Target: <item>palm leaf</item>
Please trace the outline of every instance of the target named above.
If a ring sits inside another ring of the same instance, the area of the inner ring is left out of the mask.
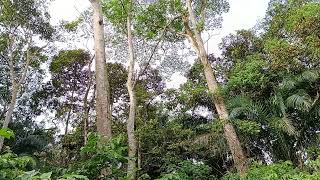
[[[229,109],[232,109],[240,107],[248,107],[251,103],[252,105],[252,101],[251,99],[247,97],[242,95],[239,95],[229,100],[227,104]]]
[[[286,79],[280,84],[279,88],[282,90],[290,90],[296,87],[297,83],[298,82],[292,79]]]
[[[311,109],[313,102],[311,97],[303,90],[299,90],[298,93],[292,95],[287,98],[286,102],[287,106],[301,111],[307,112]]]
[[[266,111],[263,105],[262,104],[253,102],[251,99],[243,96],[238,96],[229,101],[229,107],[233,107],[230,110],[229,118],[232,119],[242,119],[239,117],[244,116],[245,116],[245,119],[253,120],[264,119],[267,115]]]
[[[298,133],[292,122],[292,119],[291,119],[286,116],[285,115],[282,119],[283,125],[282,127],[284,132],[285,132],[289,135],[291,136],[295,135],[299,134]]]
[[[288,118],[285,114],[285,116],[281,118],[277,117],[276,117],[269,119],[269,125],[274,128],[291,136],[293,135],[297,135],[298,133],[292,122],[293,122],[292,119]]]
[[[311,82],[309,83],[316,82],[319,78],[319,73],[317,71],[313,71],[309,70],[311,71],[304,71],[299,77],[298,75],[297,81],[302,83],[307,82]]]
[[[280,109],[281,113],[281,115],[284,115],[286,112],[286,107],[284,103],[283,96],[282,98],[281,94],[278,93],[272,97],[271,98],[271,104],[275,106],[276,108]]]
[[[241,115],[245,115],[248,114],[248,109],[244,107],[237,107],[233,109],[232,109],[229,116],[230,119],[238,119]]]

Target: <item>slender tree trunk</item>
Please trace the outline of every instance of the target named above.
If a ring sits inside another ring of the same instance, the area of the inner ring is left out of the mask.
[[[90,67],[91,67],[91,63],[90,62],[89,69],[89,80],[86,93],[84,96],[84,100],[83,107],[84,111],[83,120],[83,141],[85,146],[87,143],[88,130],[89,120],[90,107],[88,102],[88,98],[91,87],[92,81],[92,77]],[[95,90],[94,90],[92,99],[93,100],[95,96]]]
[[[9,42],[10,45],[9,50],[10,55],[9,58],[9,63],[10,73],[12,85],[12,90],[11,101],[8,110],[7,109],[6,115],[2,128],[8,128],[8,126],[11,120],[16,103],[17,99],[22,83],[24,83],[28,71],[29,65],[32,59],[30,55],[29,49],[30,41],[27,48],[26,59],[26,61],[22,71],[22,75],[19,80],[19,81],[16,80],[16,76],[14,68],[14,63],[12,45],[11,38],[8,39],[10,39]],[[1,151],[3,147],[4,139],[3,137],[0,137],[0,151]]]
[[[72,110],[71,106],[70,108],[67,116],[66,122],[65,133],[65,137],[68,133],[68,128],[71,115]]]
[[[88,97],[91,86],[91,79],[90,77],[90,81],[88,85],[87,90],[85,94],[84,101],[84,107],[83,124],[83,131],[84,145],[88,144],[87,143],[88,127],[88,122],[89,116],[90,106],[88,106]]]
[[[137,164],[138,169],[141,169],[142,162],[141,147],[141,143],[139,139],[138,144],[138,151],[137,149],[138,153],[137,151],[138,155]]]
[[[136,173],[137,169],[136,165],[137,143],[137,141],[134,132],[135,132],[135,128],[136,106],[136,97],[134,87],[135,82],[134,81],[135,75],[134,71],[135,61],[133,46],[133,42],[131,26],[132,26],[131,21],[131,11],[132,1],[130,1],[130,6],[128,9],[127,26],[128,48],[128,55],[129,53],[128,64],[129,62],[128,72],[127,87],[130,99],[130,105],[129,116],[127,122],[127,126],[128,142],[129,148],[128,153],[129,157],[127,169],[127,175],[128,179],[136,179]]]
[[[87,88],[84,99],[84,103],[83,108],[84,106],[83,123],[83,131],[84,145],[88,144],[87,143],[87,140],[89,119],[90,106],[88,104],[88,98],[92,83],[92,78],[91,69],[92,59],[89,64],[89,70],[88,77],[89,77],[88,81]],[[94,99],[94,94],[93,97]],[[95,94],[95,91],[94,92]]]
[[[219,119],[223,122],[224,126],[224,134],[227,140],[228,145],[233,157],[234,162],[236,168],[241,175],[245,173],[247,169],[247,159],[243,151],[235,130],[232,124],[228,121],[229,117],[228,112],[225,105],[223,97],[220,95],[218,87],[219,86],[208,58],[201,35],[195,28],[197,25],[196,20],[191,4],[191,0],[187,0],[187,5],[191,22],[193,29],[188,26],[189,21],[187,20],[190,19],[185,17],[184,22],[187,28],[186,29],[187,36],[194,47],[203,66],[206,79],[209,90],[213,98],[213,102],[219,116]]]
[[[0,115],[0,120],[5,118],[5,115],[7,111],[7,105],[4,105],[3,110]]]
[[[76,86],[74,82],[73,89],[73,91],[72,92],[70,105],[68,105],[69,109],[69,111],[67,115],[66,122],[65,131],[65,135],[69,134],[68,133],[68,128],[71,116],[71,114],[73,106],[74,100],[75,86]]]
[[[12,117],[16,102],[19,89],[16,85],[13,88],[12,97],[11,95],[11,100],[8,110],[7,110],[4,122],[2,126],[2,128],[8,128],[8,126],[11,120],[11,116]],[[3,147],[4,139],[3,137],[0,137],[0,151],[1,151]]]
[[[102,14],[102,10],[100,0],[90,0],[93,8],[93,22],[94,38],[95,54],[96,60],[95,64],[96,74],[96,88],[97,92],[96,101],[96,110],[97,120],[96,124],[98,133],[102,136],[104,140],[110,139],[112,137],[110,116],[110,109],[109,100],[110,102],[109,93],[109,85],[108,78],[106,74],[106,64],[105,49],[104,28],[104,24]]]

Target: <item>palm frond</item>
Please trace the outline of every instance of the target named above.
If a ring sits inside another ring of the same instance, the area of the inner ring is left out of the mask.
[[[291,119],[286,116],[285,115],[282,119],[283,125],[282,124],[283,131],[287,133],[287,134],[291,136],[295,135],[299,134],[298,133],[292,122],[293,122],[292,119]]]
[[[294,77],[289,77],[283,80],[281,84],[278,86],[279,90],[289,91],[293,89],[299,85],[300,85],[307,82],[308,83],[313,83],[317,81],[320,77],[320,73],[318,71],[314,71],[310,70],[309,71],[305,71],[299,75],[298,75]]]
[[[287,107],[290,107],[296,109],[300,111],[308,112],[311,108],[313,103],[312,99],[309,94],[308,94],[303,90],[299,90],[298,93],[292,95],[288,97],[286,101]]]
[[[318,100],[314,100],[313,104],[312,102],[312,107],[309,112],[311,113],[309,114],[311,114],[315,117],[320,117],[320,102],[319,104]]]
[[[251,104],[251,106],[249,107],[251,111],[254,116],[251,118],[250,119],[264,120],[266,119],[268,115],[265,105],[259,102]]]
[[[242,115],[246,115],[248,112],[247,113],[248,109],[244,107],[235,107],[237,108],[233,108],[230,112],[229,117],[231,119],[240,119],[238,118]]]
[[[300,75],[297,77],[297,81],[300,82],[311,82],[309,83],[316,82],[319,78],[319,73],[317,71],[313,71],[309,70],[310,71],[305,71]]]
[[[267,114],[263,105],[258,103],[253,102],[251,99],[244,96],[238,96],[229,101],[230,114],[229,115],[230,119],[241,119],[241,117],[245,116],[245,119],[253,120],[257,120],[263,118],[263,120],[266,116],[266,114]]]
[[[233,109],[239,107],[248,107],[251,103],[252,105],[252,101],[251,99],[247,97],[242,95],[239,95],[233,98],[228,101],[227,105],[229,109]]]
[[[291,136],[293,135],[297,135],[298,133],[295,127],[294,127],[292,119],[288,118],[286,115],[281,118],[279,117],[274,117],[270,119],[269,120],[269,124],[272,128],[277,129],[277,131],[283,132]]]
[[[297,84],[297,81],[296,81],[292,79],[287,79],[283,80],[279,87],[281,90],[290,90],[295,88]]]
[[[272,97],[271,98],[271,104],[277,108],[280,109],[281,113],[281,115],[284,115],[286,111],[286,108],[283,97],[282,98],[281,94],[278,93],[276,94]]]

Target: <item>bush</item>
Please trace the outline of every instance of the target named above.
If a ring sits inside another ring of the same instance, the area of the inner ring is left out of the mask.
[[[73,164],[68,171],[76,174],[81,174],[86,176],[90,179],[98,179],[103,169],[107,171],[105,178],[108,179],[124,177],[126,176],[126,172],[123,166],[127,161],[126,155],[127,151],[127,148],[125,144],[125,140],[124,136],[119,136],[110,140],[104,144],[101,144],[99,135],[93,133],[89,133],[88,137],[88,141],[87,145],[81,148],[81,152],[83,157],[85,157],[83,161]]]
[[[175,166],[169,170],[171,173],[163,175],[162,177],[157,180],[192,180],[197,179],[202,180],[211,179],[215,179],[215,177],[210,175],[211,171],[211,168],[208,166],[204,164],[198,163],[194,163],[190,161],[183,161],[177,166]]]
[[[302,179],[315,180],[320,179],[320,174],[319,169],[320,159],[319,159],[315,161],[310,161],[307,165],[307,169],[310,171],[307,171],[301,170],[295,167],[294,167],[292,163],[288,161],[284,162],[275,163],[271,165],[264,165],[256,164],[252,165],[246,175],[242,178],[237,174],[233,173],[228,173],[221,179],[224,180],[252,180],[256,179],[265,180],[279,180],[277,179],[291,180],[295,179],[298,180]]]

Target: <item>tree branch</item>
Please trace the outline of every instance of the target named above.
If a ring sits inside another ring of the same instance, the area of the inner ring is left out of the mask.
[[[145,72],[148,68],[153,57],[156,52],[157,49],[160,43],[161,41],[162,43],[163,38],[165,35],[167,30],[170,29],[169,27],[174,20],[177,20],[175,19],[182,17],[180,16],[181,15],[177,16],[171,19],[166,25],[163,29],[163,30],[158,40],[151,53],[150,57],[149,57],[147,62],[144,68],[134,81],[133,86],[133,88],[136,84],[136,83]]]

